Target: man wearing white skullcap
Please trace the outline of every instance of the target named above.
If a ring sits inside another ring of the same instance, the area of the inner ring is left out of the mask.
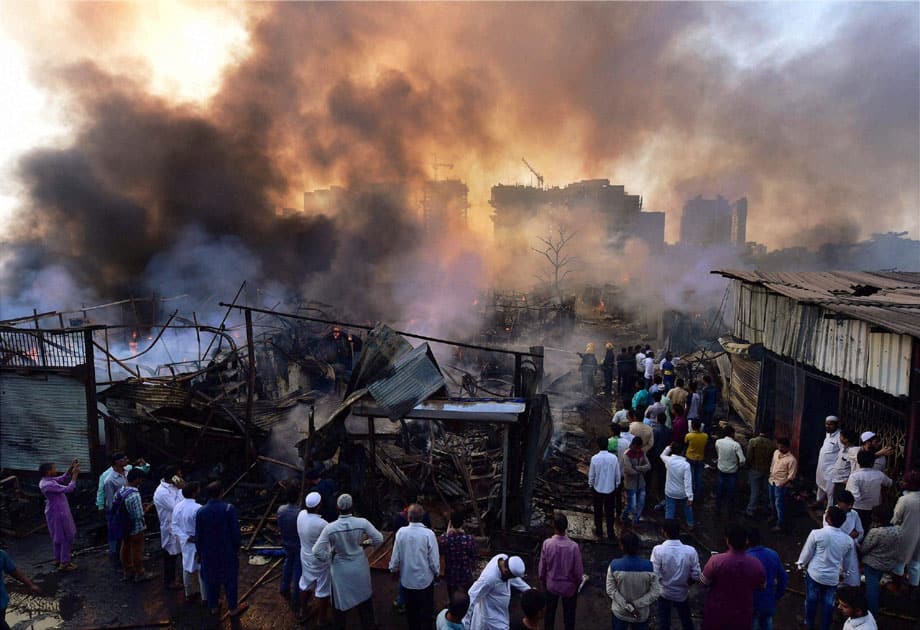
[[[328,616],[329,607],[328,603],[331,592],[330,577],[330,562],[317,559],[313,552],[314,545],[328,523],[319,514],[321,507],[321,495],[317,492],[310,492],[305,499],[306,510],[302,510],[297,516],[297,529],[300,542],[300,559],[302,570],[299,582],[300,600],[300,614],[302,619],[306,619],[308,614],[307,610],[311,595],[316,602],[317,621],[322,624]]]
[[[829,484],[829,475],[837,460],[842,447],[840,441],[839,418],[830,414],[825,420],[826,436],[819,452],[816,473],[816,503],[821,504],[828,499],[827,488]]]
[[[469,591],[470,604],[468,612],[463,622],[465,627],[470,630],[509,630],[509,608],[511,587],[524,591],[531,588],[522,578],[525,572],[524,560],[517,556],[510,557],[506,554],[498,554],[491,559]]]
[[[875,454],[875,460],[873,466],[874,469],[884,472],[887,467],[887,456],[892,455],[895,450],[891,447],[882,447],[881,441],[875,433],[871,431],[865,431],[860,435],[861,449],[871,452]]]
[[[336,627],[345,627],[346,612],[356,607],[363,628],[373,628],[375,624],[373,607],[370,568],[363,548],[366,540],[369,545],[376,547],[383,543],[383,536],[368,520],[352,515],[353,500],[350,494],[341,494],[337,501],[339,516],[337,520],[325,526],[312,549],[314,556],[321,561],[331,561],[330,571],[333,603],[335,609]]]

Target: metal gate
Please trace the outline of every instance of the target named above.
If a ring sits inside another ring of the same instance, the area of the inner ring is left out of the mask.
[[[771,433],[777,437],[787,437],[794,441],[796,440],[794,418],[795,386],[795,368],[767,352],[763,360],[760,391],[759,390],[757,429]]]
[[[884,394],[871,396],[856,389],[847,389],[844,394],[842,417],[843,422],[857,432],[872,431],[878,436],[884,445],[893,447],[895,452],[887,461],[888,471],[900,471],[904,469],[908,422],[906,405],[893,398],[887,402],[882,401]]]

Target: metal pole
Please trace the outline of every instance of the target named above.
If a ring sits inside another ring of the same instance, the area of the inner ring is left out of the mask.
[[[109,341],[108,330],[107,326],[104,330],[105,349],[106,357],[106,364],[108,376],[109,381],[112,381],[111,356],[109,350]]]
[[[38,346],[41,359],[41,367],[48,367],[45,349],[44,338],[40,328],[37,309],[33,309],[34,321],[34,326],[36,331],[40,331],[36,335],[38,342]]]
[[[222,319],[220,324],[217,328],[218,330],[222,329],[226,321],[229,316],[231,307],[235,307],[235,303],[246,285],[246,281],[243,281],[234,298],[231,304],[227,305],[228,309],[227,312]],[[216,335],[211,337],[211,339],[205,351],[205,356],[209,353],[216,337]],[[220,306],[225,306],[222,302]]]
[[[374,330],[373,326],[312,317],[258,308],[225,303],[221,302],[220,306],[242,310],[249,310],[253,312],[300,320],[366,330]],[[396,333],[408,337],[438,343],[442,343],[455,346],[478,350],[525,356],[544,356],[529,352],[512,350],[502,348],[485,346],[460,342],[446,339],[420,335],[404,331],[395,330]]]
[[[501,527],[505,530],[507,523],[507,497],[508,475],[509,438],[509,425],[505,423],[503,433],[503,454],[502,475],[501,504]]]
[[[246,417],[247,429],[252,423],[254,395],[256,371],[256,366],[253,333],[252,317],[251,310],[244,310],[247,340],[247,347],[249,358],[248,388],[246,408]]]
[[[912,345],[911,370],[909,380],[909,407],[907,411],[908,426],[907,430],[904,467],[906,473],[917,469],[918,465],[915,455],[916,446],[920,429],[920,391],[920,342],[914,337]]]
[[[90,472],[98,472],[101,468],[99,460],[99,451],[100,447],[98,425],[98,414],[97,410],[93,338],[93,330],[84,330],[83,335],[85,359],[86,363],[85,383],[87,422],[87,436],[89,445],[90,465]]]

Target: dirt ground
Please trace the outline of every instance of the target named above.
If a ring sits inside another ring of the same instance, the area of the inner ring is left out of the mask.
[[[74,557],[80,568],[69,574],[59,574],[52,571],[50,540],[41,533],[22,539],[6,539],[3,544],[19,566],[43,588],[44,596],[29,596],[11,583],[12,598],[6,621],[16,630],[55,628],[164,628],[187,629],[212,628],[297,628],[294,616],[278,592],[280,567],[273,572],[272,579],[254,591],[247,599],[252,607],[239,619],[221,621],[210,616],[200,604],[185,603],[181,592],[164,590],[159,580],[161,565],[158,536],[154,534],[147,542],[147,569],[159,578],[146,583],[126,585],[120,581],[120,572],[110,564],[105,549],[80,553]],[[788,594],[780,601],[774,625],[778,630],[801,627],[804,586],[801,574],[792,567],[809,530],[817,526],[819,516],[800,505],[791,505],[792,523],[789,534],[776,535],[766,531],[765,519],[741,521],[748,525],[764,525],[764,544],[777,550],[790,573]],[[588,581],[578,601],[577,622],[578,629],[610,628],[610,603],[603,590],[608,563],[621,553],[615,544],[580,539]],[[527,581],[536,586],[536,565],[540,543],[548,531],[527,533],[507,533],[491,538],[482,552],[482,564],[494,553],[505,552],[520,554],[528,565]],[[706,498],[695,506],[698,528],[683,540],[697,547],[703,565],[711,554],[725,550],[720,535],[727,519],[714,514],[712,498]],[[398,615],[392,606],[397,584],[387,572],[373,571],[374,603],[377,621],[383,629],[406,628],[405,617]],[[920,603],[883,591],[881,629],[899,630],[918,627]],[[661,539],[654,519],[663,519],[663,513],[653,511],[649,500],[646,515],[650,520],[638,528],[646,556]],[[241,554],[239,589],[242,596],[270,565],[250,566],[248,554]],[[102,528],[80,523],[76,549],[97,546],[104,542]],[[588,434],[606,433],[608,417],[599,412],[591,414],[584,427]],[[689,591],[694,618],[700,622],[705,590],[696,585]],[[715,472],[707,469],[705,481],[708,496],[715,487]],[[436,609],[440,609],[447,599],[442,586],[436,592]],[[746,482],[739,483],[739,504],[747,499]],[[512,612],[519,610],[518,596],[512,597]],[[836,619],[833,628],[841,628],[842,620]],[[357,619],[349,620],[349,627],[357,627]],[[651,628],[658,628],[653,618]]]

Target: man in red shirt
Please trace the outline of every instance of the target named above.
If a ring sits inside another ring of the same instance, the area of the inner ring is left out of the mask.
[[[562,597],[564,626],[566,630],[574,630],[577,594],[583,574],[583,564],[578,544],[566,536],[568,523],[567,518],[562,512],[556,512],[553,517],[554,535],[543,542],[539,565],[539,577],[547,598],[545,630],[553,630],[558,603],[558,599]]]
[[[711,557],[703,570],[702,581],[709,588],[704,607],[703,630],[750,630],[753,623],[753,593],[766,587],[766,574],[762,564],[755,558],[745,553],[747,534],[740,525],[732,525],[727,529],[725,540],[728,547],[727,551]]]

